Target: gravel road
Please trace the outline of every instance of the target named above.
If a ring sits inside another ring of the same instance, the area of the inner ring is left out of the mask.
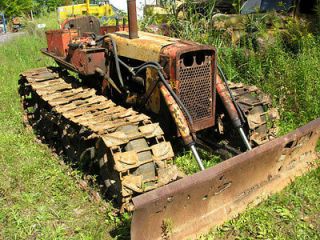
[[[0,34],[0,44],[4,43],[5,42],[9,41],[14,38],[18,36],[20,36],[26,33],[22,32],[13,33],[9,32],[5,34]]]

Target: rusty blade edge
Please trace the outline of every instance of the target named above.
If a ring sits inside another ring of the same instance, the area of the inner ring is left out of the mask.
[[[248,205],[255,205],[271,194],[279,191],[291,182],[295,176],[299,176],[315,167],[314,161],[317,157],[315,149],[320,133],[320,118],[280,138],[274,140],[251,151],[232,158],[204,171],[187,177],[155,190],[133,198],[135,209],[131,226],[131,239],[159,239],[169,237],[173,239],[180,239],[199,236],[199,234],[234,217],[246,209]]]

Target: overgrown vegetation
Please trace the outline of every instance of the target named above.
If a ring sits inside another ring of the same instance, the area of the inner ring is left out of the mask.
[[[320,70],[317,66],[320,64],[319,43],[319,38],[311,35],[302,36],[298,41],[297,53],[288,50],[282,41],[278,39],[274,44],[258,52],[254,52],[250,49],[246,48],[235,48],[223,49],[219,51],[220,55],[219,60],[230,80],[235,81],[245,82],[259,86],[265,92],[271,94],[275,106],[277,106],[280,112],[281,119],[280,124],[282,134],[294,129],[320,116],[320,81],[318,77]]]
[[[59,163],[59,159],[51,154],[47,147],[37,143],[34,134],[29,130],[25,129],[22,123],[22,115],[17,88],[17,81],[19,73],[27,69],[54,64],[48,58],[41,55],[39,49],[46,46],[42,30],[36,30],[32,25],[27,26],[28,34],[13,41],[0,46],[0,127],[0,168],[3,173],[0,177],[0,239],[104,239],[109,238],[128,239],[130,215],[116,216],[111,206],[103,200],[102,202],[92,197],[85,191],[81,191],[81,174]],[[267,32],[267,28],[252,18],[252,25],[259,28],[235,46],[219,32],[213,31],[206,18],[194,14],[192,19],[179,23],[172,19],[176,30],[176,36],[217,46],[219,61],[230,80],[245,82],[257,85],[272,96],[281,113],[281,134],[320,116],[320,83],[319,76],[320,56],[319,37],[302,31],[299,24],[290,21],[287,36],[294,41],[285,41],[277,28],[273,40],[263,45],[257,45],[259,38]],[[320,173],[318,169],[299,179],[283,191],[212,232],[200,239],[320,239],[320,200],[319,186],[320,182]],[[190,154],[178,157],[177,161],[186,172],[190,173],[196,170],[196,166]],[[49,19],[46,25],[50,28],[58,27]],[[55,16],[47,16],[38,22],[40,23]],[[216,159],[209,159],[208,165],[216,163]]]

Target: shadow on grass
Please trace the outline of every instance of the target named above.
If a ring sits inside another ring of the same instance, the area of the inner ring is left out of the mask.
[[[125,220],[122,216],[121,223],[117,225],[114,229],[110,231],[110,235],[114,238],[121,240],[125,240],[130,239],[130,232],[131,218],[125,218]]]

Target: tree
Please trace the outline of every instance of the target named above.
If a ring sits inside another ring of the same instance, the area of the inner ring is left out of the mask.
[[[34,4],[33,0],[0,0],[0,11],[4,12],[7,17],[21,16],[21,15],[29,12],[33,9],[34,5]]]
[[[49,12],[51,11],[55,11],[57,7],[58,7],[65,4],[65,0],[35,0],[35,9],[38,13],[39,12],[44,10]]]

